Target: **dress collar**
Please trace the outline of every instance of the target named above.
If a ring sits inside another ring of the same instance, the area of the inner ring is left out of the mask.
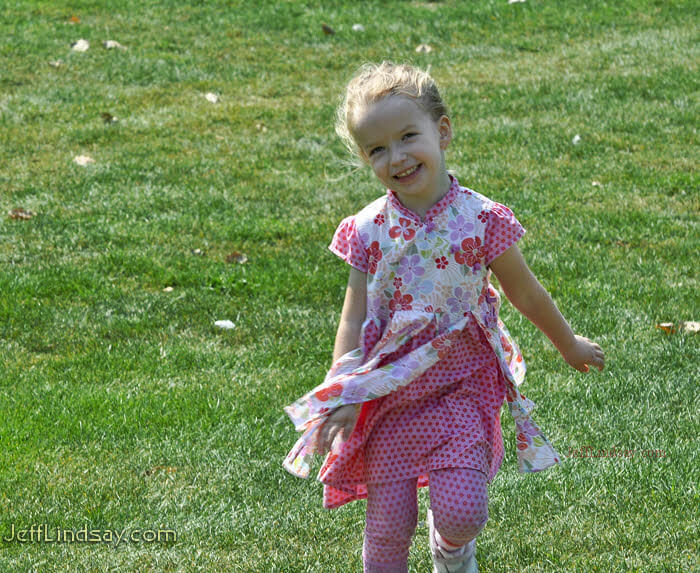
[[[392,206],[396,209],[403,215],[414,220],[419,223],[423,223],[432,219],[442,212],[446,207],[450,205],[459,192],[460,187],[457,178],[448,173],[451,181],[450,187],[445,195],[427,211],[423,219],[416,213],[402,204],[394,191],[390,189],[387,190],[388,199]]]

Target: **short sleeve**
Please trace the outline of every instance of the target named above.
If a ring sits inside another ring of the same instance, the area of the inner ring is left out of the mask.
[[[369,266],[367,252],[361,239],[356,225],[354,216],[350,216],[341,221],[328,248],[332,252],[356,269],[366,273]]]
[[[489,213],[486,225],[485,234],[485,244],[487,252],[485,262],[487,266],[495,259],[513,245],[525,234],[525,230],[509,208],[499,203],[494,203],[493,207]]]

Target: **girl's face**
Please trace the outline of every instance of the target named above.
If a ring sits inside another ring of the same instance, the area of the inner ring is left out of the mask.
[[[450,181],[444,163],[444,151],[451,140],[452,132],[449,118],[443,115],[436,123],[413,99],[405,96],[396,95],[385,97],[361,110],[356,114],[353,133],[365,160],[369,163],[376,175],[384,185],[394,191],[408,207],[429,207],[449,189]]]

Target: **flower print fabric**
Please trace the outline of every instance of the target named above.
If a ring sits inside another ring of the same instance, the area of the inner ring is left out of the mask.
[[[418,488],[428,485],[428,471],[459,466],[479,470],[491,481],[500,467],[504,455],[499,413],[505,398],[518,425],[518,449],[521,471],[536,471],[559,461],[554,451],[528,415],[534,405],[516,390],[525,372],[522,357],[498,317],[499,296],[488,281],[488,264],[515,243],[526,232],[508,208],[461,187],[454,177],[448,193],[421,219],[403,206],[392,191],[357,215],[341,221],[329,249],[354,267],[368,274],[368,313],[355,359],[365,365],[352,371],[359,375],[334,384],[330,370],[327,385],[321,385],[322,399],[363,404],[356,426],[346,442],[328,454],[318,477],[324,484],[324,507],[331,509],[366,496],[366,484],[418,478]],[[393,381],[405,379],[406,385],[394,384],[390,392],[369,395],[361,376],[387,369]],[[313,392],[285,409],[295,422],[308,419],[308,411],[320,392]],[[297,475],[304,475],[292,462],[299,462],[299,449],[310,437],[289,454],[284,466]]]

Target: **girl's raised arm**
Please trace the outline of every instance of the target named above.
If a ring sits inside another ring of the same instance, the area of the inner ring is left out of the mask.
[[[513,305],[550,339],[567,363],[581,372],[587,372],[590,364],[602,370],[604,366],[604,355],[599,345],[587,338],[575,334],[556,306],[548,292],[539,282],[527,265],[517,246],[513,245],[491,262],[490,267],[498,279],[507,297]]]

